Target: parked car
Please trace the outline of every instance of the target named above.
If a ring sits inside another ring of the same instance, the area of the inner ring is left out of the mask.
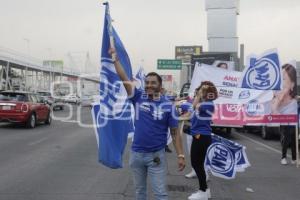
[[[51,106],[54,102],[54,98],[52,96],[50,92],[42,91],[38,91],[37,94],[41,96],[39,97],[45,102]]]
[[[81,99],[81,106],[87,106],[87,107],[92,105],[93,99],[94,98],[90,95],[83,95]]]
[[[95,104],[100,103],[100,95],[93,95],[92,98],[92,103],[97,103]]]
[[[26,127],[30,128],[34,128],[38,122],[43,122],[46,124],[50,125],[52,120],[52,116],[50,106],[38,97],[38,95],[33,93],[27,92],[6,91],[2,91],[0,94],[0,122],[4,122],[17,123],[26,125]]]
[[[41,96],[39,97],[45,102],[51,106],[52,106],[53,110],[60,109],[58,110],[62,110],[64,109],[64,105],[63,101],[60,101],[62,100],[58,98],[54,98],[51,94],[50,92],[44,91],[38,91],[37,94]]]
[[[261,126],[244,126],[243,129],[248,132],[252,133],[256,133],[260,134],[263,139],[267,140],[273,137],[274,136],[280,136],[280,125],[268,126],[263,125]]]
[[[64,97],[64,102],[67,103],[71,103],[80,104],[81,102],[80,97],[75,94],[72,94],[68,95]]]

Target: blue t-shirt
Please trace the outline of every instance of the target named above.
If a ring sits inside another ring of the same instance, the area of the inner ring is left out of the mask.
[[[151,100],[140,90],[135,89],[134,95],[128,100],[131,100],[135,108],[135,118],[134,122],[135,126],[134,137],[132,146],[132,150],[136,152],[148,153],[158,151],[166,147],[167,141],[168,128],[178,128],[178,122],[177,118],[178,114],[174,106],[171,101],[167,100],[166,96],[161,96],[159,100]]]
[[[212,101],[201,102],[199,109],[195,110],[192,115],[191,122],[191,135],[201,134],[202,135],[211,135],[212,130],[211,126],[212,116],[214,112],[214,105]]]
[[[180,107],[182,112],[184,113],[188,112],[192,112],[192,105],[193,107],[192,103],[188,102],[185,102],[181,104],[180,104],[179,108]]]

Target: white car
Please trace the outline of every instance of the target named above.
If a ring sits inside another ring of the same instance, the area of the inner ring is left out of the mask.
[[[71,94],[64,97],[64,102],[67,103],[71,103],[80,104],[81,100],[80,100],[79,96],[78,96],[75,94]]]
[[[100,95],[93,95],[92,98],[92,102],[95,103],[100,103]]]
[[[93,101],[93,99],[91,95],[83,95],[81,99],[81,106],[91,106]]]
[[[88,106],[93,107],[94,104],[99,104],[100,102],[100,95],[91,95],[91,97],[90,95],[91,99],[89,99],[89,105],[85,105]],[[85,106],[84,104],[83,106]],[[82,103],[83,105],[83,102]]]

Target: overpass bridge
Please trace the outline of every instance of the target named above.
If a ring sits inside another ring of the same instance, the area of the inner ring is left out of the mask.
[[[99,81],[99,73],[89,74],[80,72],[80,70],[66,67],[62,64],[61,66],[53,65],[50,60],[46,66],[44,61],[16,52],[12,50],[0,47],[0,90],[15,90],[13,89],[28,91],[38,91],[36,90],[50,91],[52,83],[67,82],[71,84],[78,89],[82,89],[85,88],[85,85],[92,85],[93,90],[97,90]],[[85,69],[88,66],[84,66]],[[88,62],[84,62],[87,64]]]

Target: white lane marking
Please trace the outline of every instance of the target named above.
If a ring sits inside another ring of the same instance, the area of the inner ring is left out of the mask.
[[[40,143],[48,139],[48,137],[45,137],[41,139],[34,142],[27,144],[30,146],[32,146]]]
[[[75,120],[56,120],[59,121],[69,123],[79,123],[79,121]]]
[[[235,132],[234,134],[240,135],[238,136],[245,138],[243,139],[247,139],[251,141],[256,144],[260,145],[268,149],[277,153],[281,155],[282,153],[280,150],[276,149],[265,144],[251,138],[247,136],[243,135],[240,133]],[[288,153],[287,156],[289,158],[291,157]]]

